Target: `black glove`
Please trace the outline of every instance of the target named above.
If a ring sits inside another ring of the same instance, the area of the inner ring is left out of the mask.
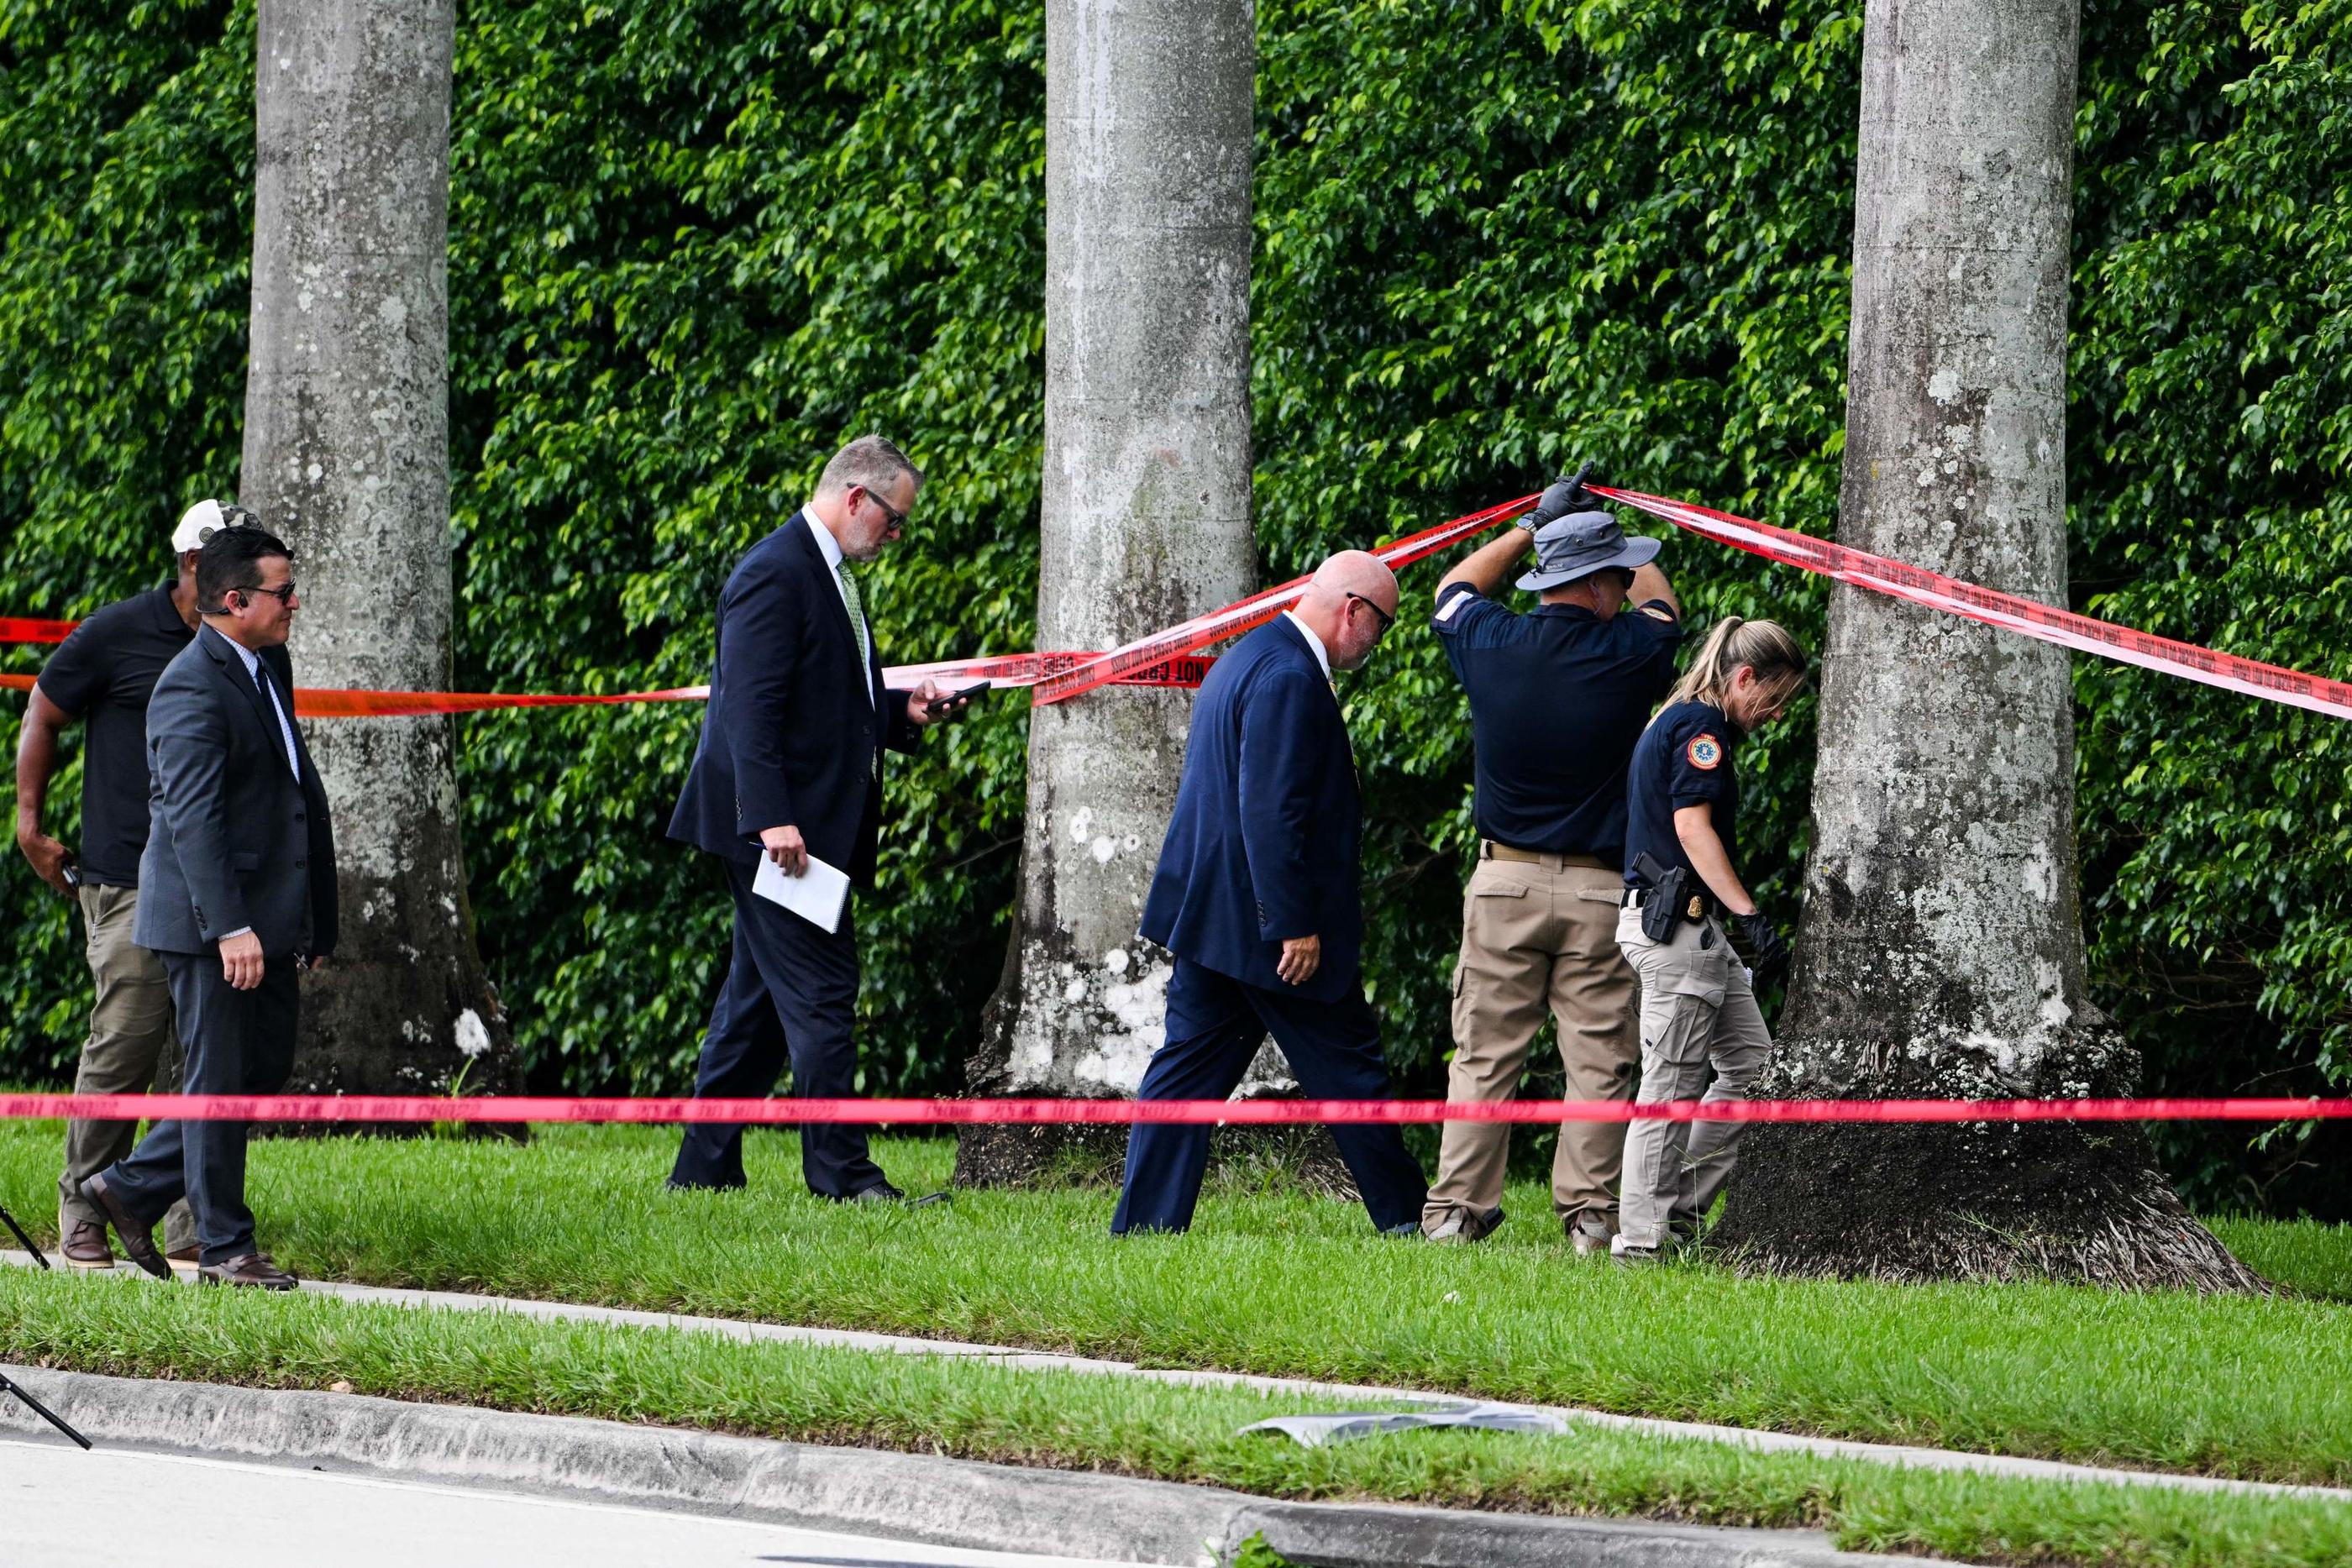
[[[1532,511],[1520,519],[1519,526],[1531,532],[1572,512],[1591,509],[1601,503],[1585,488],[1585,481],[1592,473],[1594,465],[1588,461],[1571,476],[1561,478],[1546,488]]]
[[[1736,923],[1751,949],[1753,972],[1759,980],[1768,980],[1784,972],[1790,963],[1790,950],[1789,944],[1775,929],[1767,916],[1759,911],[1735,917]]]

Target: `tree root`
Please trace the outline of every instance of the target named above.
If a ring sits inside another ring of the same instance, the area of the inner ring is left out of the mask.
[[[2178,1289],[2207,1293],[2269,1293],[2273,1288],[2236,1259],[2187,1211],[2158,1169],[2137,1129],[2077,1124],[1956,1125],[1760,1124],[1748,1130],[1722,1221],[1709,1236],[1744,1272],[1904,1281],[2047,1280],[2135,1290]]]

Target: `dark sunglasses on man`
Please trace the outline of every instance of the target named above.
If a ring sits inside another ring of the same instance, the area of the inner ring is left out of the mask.
[[[1366,596],[1349,591],[1345,598],[1364,604],[1379,619],[1381,637],[1384,635],[1395,623],[1396,617]]]
[[[907,515],[895,508],[873,490],[858,486],[859,491],[871,502],[884,511],[888,520],[890,530],[896,532],[903,530],[907,521]]]

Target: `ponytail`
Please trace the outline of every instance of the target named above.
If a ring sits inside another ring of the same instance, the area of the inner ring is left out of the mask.
[[[1724,707],[1735,672],[1744,664],[1778,694],[1793,691],[1805,678],[1807,661],[1803,651],[1792,635],[1774,621],[1749,621],[1731,614],[1716,624],[1665,700],[1664,707],[1693,700]]]

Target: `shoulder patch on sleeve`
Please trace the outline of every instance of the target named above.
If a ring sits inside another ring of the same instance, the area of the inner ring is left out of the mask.
[[[1685,746],[1685,756],[1692,766],[1702,770],[1714,770],[1722,759],[1722,747],[1717,738],[1710,733],[1702,733],[1693,737]]]
[[[1466,588],[1449,596],[1434,613],[1433,619],[1436,623],[1442,625],[1448,623],[1465,602],[1478,597],[1475,590]]]
[[[1640,607],[1641,612],[1657,621],[1671,625],[1679,625],[1678,618],[1667,611],[1663,605],[1653,602]]]

